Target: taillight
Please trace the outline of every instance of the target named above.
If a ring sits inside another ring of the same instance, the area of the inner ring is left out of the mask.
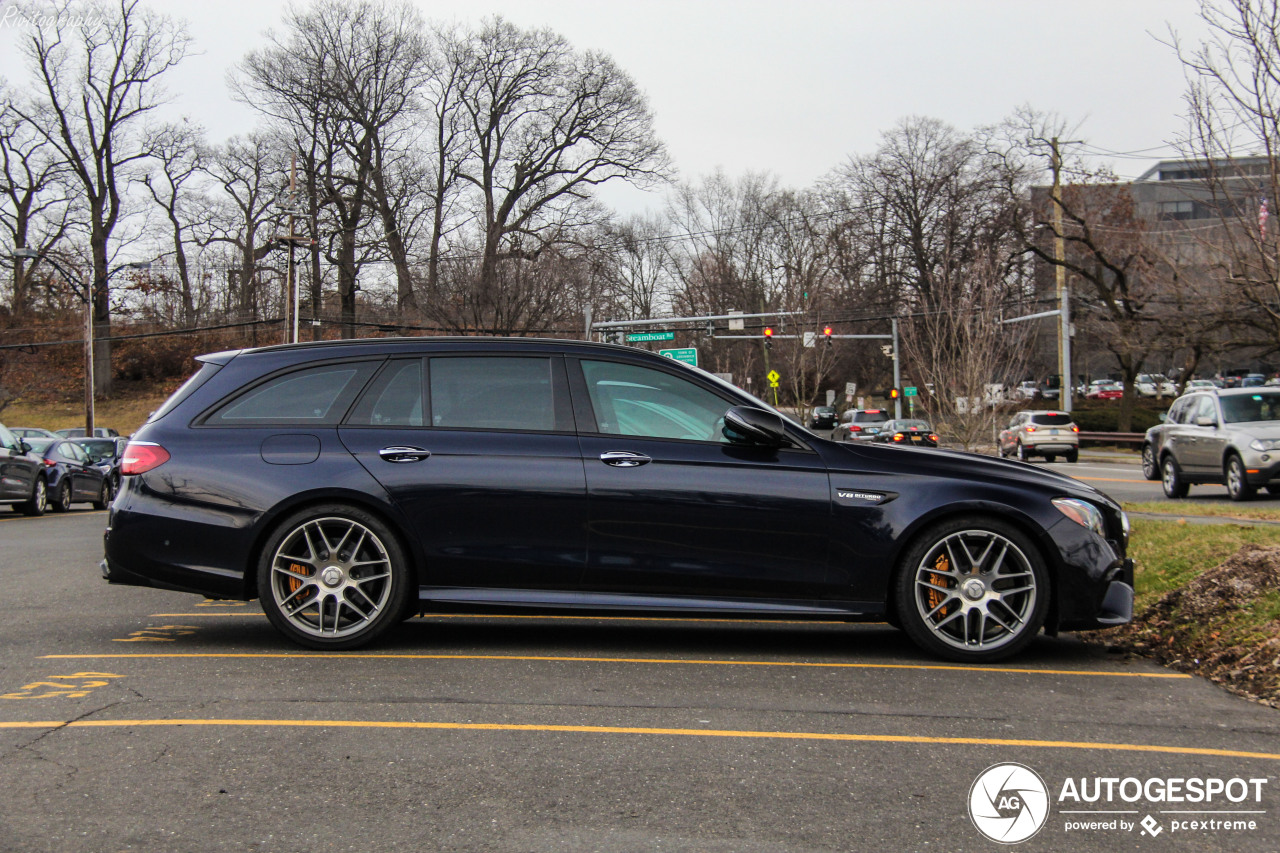
[[[161,446],[152,442],[140,442],[130,441],[126,447],[121,459],[121,475],[135,475],[145,473],[163,464],[170,459],[170,454]]]
[[[862,431],[862,427],[855,425],[851,425],[849,428],[850,432],[858,432]]]
[[[893,441],[897,442],[901,442],[905,439],[905,435],[902,433],[896,433],[893,437]]]
[[[1035,432],[1037,428],[1033,425],[1029,425],[1025,428],[1027,432]]]
[[[936,434],[930,434],[928,439],[937,444],[939,440],[939,436]]]
[[[1080,431],[1078,426],[1077,425],[1073,425],[1071,430],[1075,433],[1079,433]]]
[[[46,467],[53,467],[57,465],[57,461],[47,457],[42,459],[42,461]]]

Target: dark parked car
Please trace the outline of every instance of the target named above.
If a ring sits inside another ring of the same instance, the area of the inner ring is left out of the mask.
[[[55,439],[60,437],[54,432],[40,428],[22,427],[10,427],[10,432],[15,436],[21,439],[42,438],[48,438]]]
[[[887,420],[873,441],[880,443],[885,443],[897,446],[911,446],[934,447],[938,445],[939,438],[926,421],[917,419]]]
[[[116,491],[104,473],[95,466],[86,451],[71,439],[32,438],[24,441],[31,455],[40,467],[37,476],[40,482],[35,485],[32,500],[39,500],[43,492],[44,506],[58,512],[66,512],[73,503],[89,502],[97,509],[105,509]],[[42,509],[28,514],[38,515],[44,513]]]
[[[31,445],[0,424],[0,504],[7,504],[15,510],[34,516],[43,514],[48,506],[42,460],[30,454]]]
[[[809,424],[810,429],[829,430],[835,427],[837,420],[837,412],[835,408],[830,406],[819,406],[814,408]]]
[[[120,464],[124,449],[127,444],[127,439],[119,437],[115,438],[80,438],[71,440],[85,450],[92,464],[100,470],[110,481],[113,494],[119,491],[120,477]]]
[[[429,338],[334,341],[203,355],[201,369],[138,430],[125,451],[121,492],[111,506],[102,567],[106,580],[243,600],[259,598],[271,623],[291,640],[316,649],[347,649],[366,644],[417,611],[624,612],[791,619],[892,620],[924,648],[955,661],[992,661],[1017,653],[1039,632],[1115,625],[1131,619],[1133,565],[1126,555],[1129,522],[1116,503],[1088,485],[1025,465],[958,452],[833,443],[711,374],[638,349],[596,343],[527,339]]]

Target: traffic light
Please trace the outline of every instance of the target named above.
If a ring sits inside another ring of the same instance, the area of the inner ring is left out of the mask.
[[[832,339],[833,331],[832,326],[828,325],[824,327],[823,332],[827,346],[832,346]]]
[[[771,349],[774,331],[772,327],[765,327],[763,331],[766,349]]]
[[[892,400],[896,400],[900,398],[901,394],[900,388],[894,388],[889,389],[888,398]]]

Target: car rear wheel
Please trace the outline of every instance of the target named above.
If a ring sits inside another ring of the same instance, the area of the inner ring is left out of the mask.
[[[1072,450],[1067,453],[1065,458],[1068,463],[1073,464],[1077,463],[1079,457],[1078,450]]]
[[[1161,465],[1161,474],[1162,486],[1165,496],[1172,499],[1184,498],[1187,494],[1189,489],[1188,484],[1183,480],[1180,470],[1172,455],[1166,455]]]
[[[412,587],[407,555],[390,529],[380,520],[364,510],[344,505],[323,505],[296,513],[279,524],[267,541],[259,561],[257,579],[262,608],[273,625],[294,642],[315,649],[352,649],[370,642],[403,619]]]
[[[896,611],[902,627],[918,645],[931,652],[955,661],[980,662],[996,661],[1011,656],[1030,643],[1043,624],[1048,609],[1050,589],[1044,559],[1030,540],[1017,529],[997,519],[966,517],[946,521],[923,534],[907,549],[897,579]]]
[[[1247,475],[1243,462],[1239,456],[1233,454],[1229,456],[1225,468],[1225,477],[1228,496],[1234,501],[1243,501],[1252,499],[1256,492],[1256,488],[1248,482]]]
[[[69,511],[72,501],[72,494],[71,485],[68,479],[64,478],[58,487],[56,495],[51,505],[55,512],[63,513]]]
[[[112,499],[113,492],[110,480],[104,480],[100,488],[99,496],[92,504],[93,508],[97,510],[103,510],[108,507]]]
[[[28,516],[42,516],[47,510],[49,505],[47,485],[43,477],[37,477],[33,487],[32,496],[28,501],[21,505],[23,513]]]
[[[1149,444],[1144,444],[1142,451],[1142,472],[1145,479],[1151,481],[1160,480],[1161,474],[1155,455],[1154,448]]]
[[[1026,462],[1030,461],[1031,455],[1025,445],[1019,441],[1017,445],[1016,453],[1019,460]]]

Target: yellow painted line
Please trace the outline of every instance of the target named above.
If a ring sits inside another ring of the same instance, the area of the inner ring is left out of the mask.
[[[0,722],[0,728],[119,728],[197,726],[343,728],[609,734],[792,740],[881,743],[1027,747],[1116,751],[1280,760],[1280,754],[1210,748],[1104,742],[1053,741],[1048,740],[888,735],[837,733],[600,726],[400,721],[208,719],[100,720],[80,719],[71,721]]]
[[[1098,477],[1072,477],[1075,479],[1083,481],[1106,482],[1141,483],[1147,483],[1152,482],[1157,483],[1160,481],[1150,481],[1143,479],[1106,478]]]
[[[44,655],[42,659],[293,659],[426,660],[545,662],[652,664],[683,664],[688,665],[865,669],[978,672],[989,673],[1048,675],[1069,675],[1177,679],[1191,679],[1191,675],[1180,673],[1157,673],[1075,670],[1059,670],[930,664],[895,664],[743,660],[625,658],[554,656],[337,653],[143,653],[61,654]]]

